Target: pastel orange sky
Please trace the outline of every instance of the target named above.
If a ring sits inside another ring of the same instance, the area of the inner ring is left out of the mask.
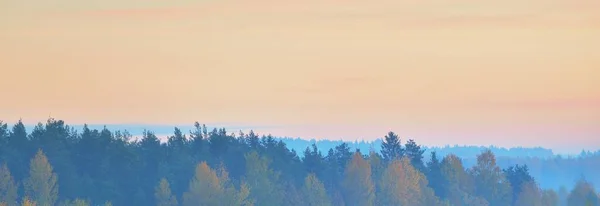
[[[44,121],[50,114],[71,124],[90,123],[111,123],[190,124],[194,122],[233,122],[242,124],[283,126],[266,132],[281,135],[339,139],[376,138],[391,130],[429,145],[464,144],[540,146],[563,149],[565,144],[576,149],[600,149],[600,0],[529,0],[455,1],[427,0],[423,1],[391,0],[358,1],[320,0],[292,1],[258,0],[249,1],[131,0],[78,1],[72,0],[0,0],[0,94],[0,120],[15,122],[20,118],[29,123]]]

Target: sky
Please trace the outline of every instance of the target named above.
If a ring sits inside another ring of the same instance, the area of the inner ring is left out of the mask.
[[[204,0],[113,0],[91,1],[61,0],[0,0],[0,120],[11,123],[21,119],[30,125],[45,120],[50,116],[64,120],[70,124],[129,124],[190,125],[197,121],[208,124],[256,125],[258,131],[283,136],[355,140],[380,138],[391,130],[406,138],[412,138],[425,145],[464,144],[510,146],[541,146],[561,151],[577,152],[583,149],[600,150],[600,12],[600,0],[532,0],[528,1],[506,0],[477,1],[473,0],[441,1],[380,0],[366,1],[313,0],[297,1],[255,0],[251,1],[231,0],[214,1]]]

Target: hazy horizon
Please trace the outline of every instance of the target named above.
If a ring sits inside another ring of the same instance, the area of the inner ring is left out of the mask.
[[[3,0],[0,4],[0,67],[3,77],[0,83],[0,119],[10,123],[22,118],[29,123],[44,122],[48,115],[63,119],[69,124],[114,124],[135,123],[169,125],[190,125],[194,122],[234,122],[250,125],[277,125],[264,132],[280,136],[343,138],[380,137],[391,130],[405,137],[413,137],[426,145],[453,143],[480,145],[518,146],[538,146],[566,151],[595,150],[600,148],[600,37],[600,0],[561,1],[535,0],[525,2],[513,0],[476,1],[462,0],[449,2],[436,0],[420,1],[396,0],[356,1],[312,0],[297,2],[263,0],[251,1],[131,0],[88,2],[69,0]]]
[[[308,135],[302,136],[290,131],[295,131],[304,130],[311,131],[320,128],[328,130],[322,126],[316,125],[255,125],[235,123],[203,123],[199,123],[206,125],[209,130],[216,128],[226,128],[227,132],[237,134],[241,131],[246,134],[251,130],[260,135],[272,135],[279,138],[298,138],[306,140],[325,140],[338,141],[340,140],[350,142],[359,141],[371,142],[379,139],[380,141],[390,130],[369,130],[368,133],[373,133],[376,135],[366,136],[359,136],[355,135],[343,136],[345,132],[325,131],[326,134],[334,134],[329,136],[322,136]],[[598,148],[593,146],[589,147],[574,145],[568,145],[565,147],[556,147],[546,146],[539,144],[526,145],[517,143],[513,144],[501,145],[489,143],[457,142],[450,138],[437,137],[433,138],[403,135],[402,131],[393,131],[400,136],[402,142],[406,142],[409,139],[414,139],[420,144],[427,147],[464,146],[475,146],[488,147],[492,146],[506,149],[523,147],[524,148],[542,148],[552,150],[555,155],[579,155],[583,150],[593,152],[600,151]],[[194,128],[193,123],[189,124],[170,125],[164,124],[88,124],[89,129],[101,129],[105,126],[112,131],[122,131],[127,130],[134,138],[138,138],[142,137],[143,131],[147,130],[152,132],[164,142],[170,136],[172,136],[175,127],[179,128],[184,134],[189,136],[190,131]],[[67,121],[65,123],[81,132],[84,124],[72,124]],[[25,123],[26,130],[29,132],[38,124]],[[11,122],[4,122],[11,126]],[[38,122],[44,124],[45,120]],[[315,132],[305,132],[305,134],[313,133]],[[351,128],[358,129],[356,126]],[[439,139],[445,139],[440,142]],[[333,131],[336,127],[331,128]]]

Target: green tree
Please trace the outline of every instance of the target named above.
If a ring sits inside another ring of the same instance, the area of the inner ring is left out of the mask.
[[[510,183],[512,188],[512,194],[513,202],[517,200],[521,194],[522,189],[524,185],[528,183],[535,182],[534,178],[529,174],[529,170],[527,166],[525,165],[519,166],[521,165],[515,165],[503,170],[505,175],[507,179]]]
[[[7,206],[13,206],[16,204],[17,196],[17,186],[6,164],[2,164],[2,166],[0,166],[0,202],[4,202]]]
[[[423,162],[423,155],[425,151],[425,150],[420,148],[422,147],[416,143],[413,139],[409,139],[405,145],[404,153],[409,159],[414,168],[420,171],[424,171],[425,166]]]
[[[342,189],[344,193],[344,197],[346,205],[351,206],[370,206],[374,205],[375,195],[374,189],[374,185],[371,178],[371,168],[369,164],[363,157],[361,153],[358,151],[355,152],[350,161],[347,165],[344,174],[344,179],[342,183]]]
[[[444,185],[441,167],[441,163],[437,156],[437,152],[433,151],[431,153],[429,162],[427,162],[426,176],[429,182],[429,186],[433,189],[436,195],[441,197],[443,193],[443,185]]]
[[[400,158],[404,155],[404,151],[401,145],[399,137],[395,133],[390,131],[384,138],[384,140],[381,146],[381,152],[383,157],[385,161],[389,162],[395,159]]]
[[[159,183],[155,189],[155,193],[154,194],[157,206],[176,206],[178,205],[177,200],[175,196],[171,194],[171,191],[170,186],[168,182],[165,178],[162,178]]]
[[[302,188],[302,193],[305,199],[305,204],[309,206],[331,206],[331,201],[326,192],[324,185],[318,179],[315,174],[310,173],[305,179],[304,184]]]
[[[58,197],[58,192],[57,175],[53,173],[53,169],[45,155],[40,148],[35,156],[31,161],[30,166],[29,177],[25,181],[25,195],[33,198],[31,199],[41,206],[50,206],[55,204]]]

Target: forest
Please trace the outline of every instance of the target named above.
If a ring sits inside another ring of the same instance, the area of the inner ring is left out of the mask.
[[[523,163],[501,166],[492,149],[481,149],[475,156],[472,164],[465,164],[462,157],[452,153],[438,154],[410,139],[401,139],[394,131],[384,134],[378,148],[357,149],[344,142],[322,151],[315,143],[300,151],[290,148],[282,139],[250,132],[229,133],[224,128],[211,130],[196,122],[190,132],[175,128],[172,135],[162,142],[152,131],[144,131],[141,138],[133,138],[127,131],[83,128],[80,132],[63,121],[50,118],[45,124],[40,123],[29,132],[21,121],[10,126],[0,120],[0,206],[29,205],[45,206],[98,205],[216,206],[251,206],[305,205],[310,206],[396,206],[432,206],[600,206],[599,195],[590,179],[598,176],[598,170],[589,177],[583,175],[569,187],[551,188],[543,187],[531,173],[528,165]]]

